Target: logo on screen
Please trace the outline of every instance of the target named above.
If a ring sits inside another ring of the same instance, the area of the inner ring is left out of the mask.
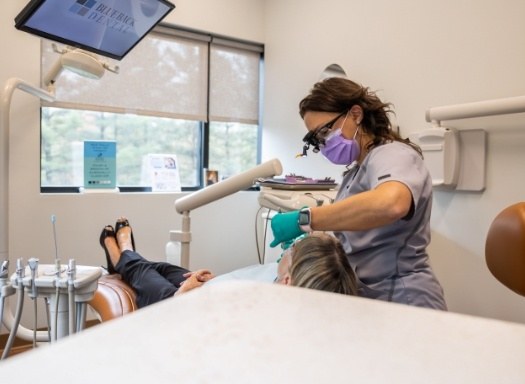
[[[69,11],[77,14],[81,16],[85,16],[89,10],[98,2],[95,0],[78,0],[70,7]]]
[[[107,5],[102,2],[94,0],[78,0],[70,7],[69,11],[87,19],[98,24],[101,24],[116,31],[124,33],[129,32],[134,27],[135,19],[127,13]]]

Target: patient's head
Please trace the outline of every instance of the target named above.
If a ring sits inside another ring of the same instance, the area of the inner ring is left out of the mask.
[[[278,266],[278,274],[277,281],[278,283],[332,292],[353,295],[357,294],[356,278],[354,272],[348,262],[346,255],[340,242],[333,236],[322,233],[315,233],[304,238],[298,241],[284,253],[282,258]]]

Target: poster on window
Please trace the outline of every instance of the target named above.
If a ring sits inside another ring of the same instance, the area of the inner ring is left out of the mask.
[[[84,141],[84,189],[116,189],[116,141]]]
[[[181,185],[179,171],[179,166],[176,155],[172,154],[149,154],[143,157],[142,176],[142,185],[150,186],[153,192],[181,192]]]

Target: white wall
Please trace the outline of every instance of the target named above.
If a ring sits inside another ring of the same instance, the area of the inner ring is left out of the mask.
[[[327,64],[340,63],[354,79],[378,91],[381,98],[394,103],[402,134],[425,128],[424,114],[427,107],[525,94],[525,26],[522,22],[525,6],[521,0],[454,1],[378,0],[359,2],[344,0],[176,0],[177,8],[166,21],[244,39],[265,42],[266,48],[263,160],[279,156],[287,172],[302,173],[311,176],[339,176],[341,170],[314,156],[299,160],[293,157],[302,147],[303,125],[297,113],[297,105]],[[180,218],[173,209],[175,194],[68,195],[39,195],[39,141],[38,102],[20,92],[15,95],[12,111],[9,243],[10,259],[36,257],[50,263],[54,256],[50,215],[56,214],[61,259],[76,258],[78,264],[99,265],[105,263],[97,236],[103,226],[122,214],[129,216],[136,230],[138,249],[151,259],[162,260],[169,229],[180,229]],[[509,117],[462,121],[454,124],[489,128],[487,188],[483,193],[436,193],[433,220],[432,262],[445,288],[451,311],[525,322],[525,301],[504,288],[487,273],[483,258],[484,239],[491,218],[506,206],[521,199],[525,186],[519,167],[525,159],[525,133],[513,128],[523,127],[525,120],[521,114]],[[257,209],[256,194],[247,192],[235,195],[192,212],[192,268],[209,267],[219,273],[256,262],[253,222]],[[13,20],[27,0],[5,1],[0,18],[0,85],[14,75],[37,85],[39,80],[39,40],[13,28]]]
[[[10,174],[10,258],[37,256],[46,259],[53,254],[50,215],[56,214],[62,258],[76,257],[79,263],[100,264],[104,261],[97,238],[102,227],[108,223],[113,223],[116,217],[121,214],[129,216],[137,230],[138,242],[146,256],[162,260],[169,230],[180,228],[180,219],[173,208],[177,194],[63,195],[39,195],[40,142],[38,101],[18,90],[14,95],[11,113]],[[165,21],[250,40],[261,41],[263,34],[260,1],[245,1],[236,0],[222,1],[220,8],[215,1],[181,1],[176,2],[176,8]],[[25,4],[26,0],[6,1],[1,26],[2,57],[0,71],[0,80],[3,84],[9,77],[19,77],[35,85],[39,85],[39,38],[14,29],[12,20]],[[197,228],[201,223],[215,228],[224,227],[224,218],[212,211],[218,205],[227,212],[231,204],[245,203],[254,208],[246,213],[251,218],[257,208],[255,193],[246,193],[247,196],[238,196],[232,201],[227,199],[196,211],[192,216],[195,232],[194,236],[198,239]],[[201,261],[196,256],[192,267],[216,266],[219,272],[224,272],[240,261],[220,260],[222,252],[211,243],[213,250],[203,249],[199,252],[199,245],[195,243],[195,253],[204,254]],[[252,253],[254,246],[247,241],[239,240],[240,254]],[[245,228],[247,224],[231,221],[232,234],[236,234],[240,228]],[[246,258],[241,264],[255,260],[255,255],[253,259]],[[227,255],[231,258],[232,249],[228,249]],[[119,65],[126,66],[125,58]],[[220,12],[223,18],[214,17]]]
[[[169,230],[180,229],[181,217],[175,212],[174,202],[180,194],[81,194],[40,195],[40,161],[39,110],[37,100],[20,91],[15,91],[11,112],[9,200],[9,252],[11,263],[10,271],[14,272],[16,258],[38,257],[41,263],[51,263],[54,259],[53,233],[50,217],[54,213],[57,218],[59,256],[64,263],[70,258],[75,258],[78,265],[105,265],[104,253],[98,243],[99,234],[104,225],[113,224],[119,215],[128,215],[135,230],[138,250],[150,259],[161,260],[165,258],[164,248],[169,238]],[[209,268],[217,273],[222,273],[257,262],[254,223],[258,208],[256,192],[242,192],[191,212],[193,239],[191,246],[191,268]],[[219,2],[211,0],[177,0],[175,9],[165,21],[248,40],[262,41],[263,32],[262,3],[258,0],[227,0]],[[38,86],[40,77],[39,65],[40,47],[38,38],[14,28],[14,18],[27,2],[26,0],[11,0],[5,2],[0,18],[0,44],[2,55],[0,61],[0,83],[2,88],[8,78],[16,77]],[[125,58],[119,65],[126,65]]]
[[[457,1],[375,0],[368,1],[328,0],[323,2],[310,0],[266,0],[266,34],[265,133],[263,147],[265,157],[279,156],[287,172],[303,173],[308,175],[339,177],[341,170],[316,155],[296,160],[294,156],[301,148],[301,139],[305,131],[298,114],[298,103],[318,78],[323,68],[332,63],[341,64],[351,78],[377,91],[381,98],[394,104],[402,136],[429,127],[425,120],[425,112],[428,107],[523,95],[525,91],[525,25],[522,20],[525,15],[524,1],[468,0]],[[483,193],[436,192],[432,221],[433,239],[430,249],[432,263],[445,289],[446,297],[452,311],[516,321],[525,322],[525,300],[502,286],[489,273],[484,262],[484,240],[492,218],[506,206],[525,199],[525,180],[521,166],[525,161],[525,114],[450,122],[451,127],[484,128],[488,130],[487,187]]]

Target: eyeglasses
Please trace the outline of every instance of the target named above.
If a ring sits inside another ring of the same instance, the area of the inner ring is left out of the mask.
[[[313,152],[316,153],[320,150],[319,146],[325,144],[326,137],[332,128],[336,121],[340,119],[343,116],[347,114],[347,110],[338,115],[327,123],[319,127],[314,130],[308,132],[303,138],[303,142],[305,143],[303,147],[302,155],[297,155],[303,157],[307,156],[307,152],[311,145],[313,148]]]

